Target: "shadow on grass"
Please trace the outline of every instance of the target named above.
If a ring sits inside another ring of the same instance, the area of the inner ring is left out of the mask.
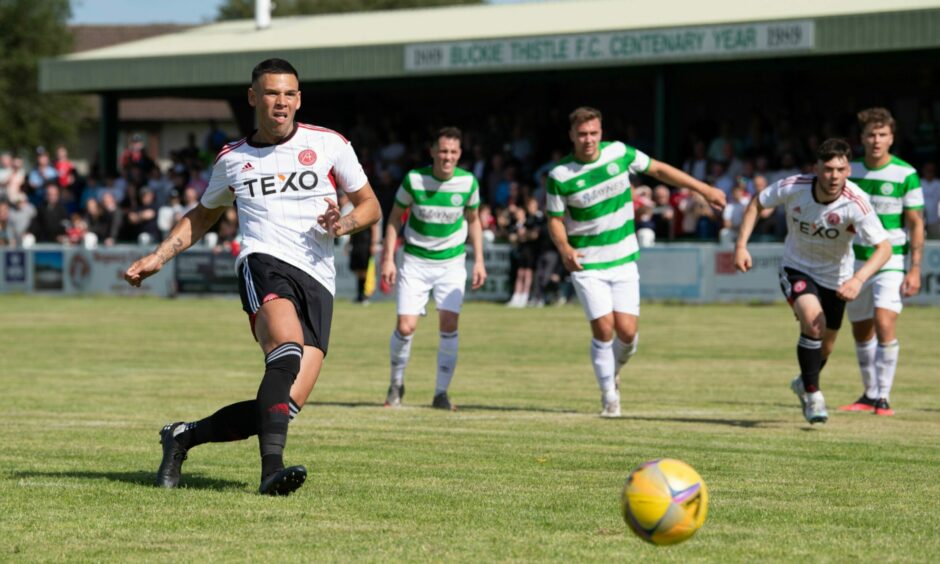
[[[378,402],[352,402],[318,401],[309,401],[305,405],[315,406],[334,407],[359,408],[369,408],[384,407],[384,403]]]
[[[154,488],[155,473],[151,471],[142,471],[122,472],[68,471],[55,472],[27,471],[12,473],[13,477],[24,479],[75,478],[89,480],[104,480],[120,482]],[[245,483],[206,477],[197,475],[184,475],[180,482],[180,488],[202,489],[219,491],[236,489],[245,490]]]
[[[777,424],[784,422],[779,420],[757,420],[735,419],[703,418],[679,417],[653,417],[631,416],[624,416],[619,419],[657,422],[661,421],[685,423],[716,425],[744,428],[763,428]],[[615,421],[617,419],[610,419]]]
[[[509,412],[526,412],[547,413],[570,414],[576,414],[583,413],[578,411],[569,409],[543,408],[529,407],[505,406],[492,406],[472,404],[458,404],[458,411],[486,411]]]
[[[461,404],[457,406],[459,411],[487,411],[510,412],[532,412],[547,413],[574,414],[581,413],[575,410],[510,406],[492,406],[473,404]],[[307,405],[330,407],[363,408],[385,408],[384,403],[372,402],[337,402],[316,401],[307,403]],[[421,408],[432,409],[431,404],[404,404],[408,408]]]

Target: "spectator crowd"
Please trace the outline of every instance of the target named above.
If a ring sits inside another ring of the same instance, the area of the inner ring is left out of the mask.
[[[79,175],[64,145],[51,152],[39,146],[29,156],[0,152],[0,245],[11,246],[51,243],[74,245],[152,244],[161,241],[180,217],[196,205],[207,186],[214,156],[229,137],[213,123],[200,146],[192,133],[186,146],[171,152],[163,167],[148,153],[142,136],[131,135],[119,158],[119,170]],[[846,136],[862,155],[857,130],[839,131],[830,123],[823,123],[819,131],[801,131],[785,119],[770,120],[755,114],[738,130],[729,121],[710,127],[697,127],[689,134],[681,167],[692,176],[722,189],[729,198],[724,212],[714,212],[700,196],[684,187],[648,183],[648,178],[632,177],[635,224],[641,247],[675,241],[733,241],[748,200],[778,179],[811,170],[816,147],[825,137]],[[515,115],[491,115],[468,124],[457,123],[464,131],[461,166],[478,178],[482,203],[480,213],[486,241],[512,244],[513,296],[508,305],[518,307],[568,299],[570,294],[558,256],[548,234],[544,210],[547,172],[569,152],[568,142],[525,111]],[[402,120],[385,119],[375,123],[362,114],[351,123],[337,127],[350,138],[387,215],[393,204],[396,190],[407,170],[429,163],[427,147],[437,124],[410,130]],[[940,180],[936,178],[940,125],[927,110],[911,133],[897,132],[895,152],[919,168],[926,201],[925,217],[929,236],[940,239]],[[231,208],[209,236],[216,250],[237,252],[237,214]],[[783,211],[764,210],[753,235],[758,241],[781,241],[787,231]],[[611,120],[606,137],[620,140],[657,157],[633,124]]]

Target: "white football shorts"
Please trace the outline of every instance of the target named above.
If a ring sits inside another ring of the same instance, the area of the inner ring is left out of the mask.
[[[406,253],[398,273],[397,288],[397,315],[419,315],[429,300],[429,293],[433,293],[437,309],[457,313],[461,312],[467,278],[466,264],[463,256],[453,260],[436,261],[414,257]]]
[[[571,281],[588,320],[592,321],[613,312],[626,313],[639,317],[640,310],[639,272],[635,262],[631,262],[609,269],[587,270],[571,273]]]
[[[880,308],[899,313],[903,310],[903,304],[901,298],[901,288],[904,279],[905,273],[898,271],[885,271],[877,273],[864,283],[857,298],[847,303],[846,311],[850,321],[855,322],[874,318],[874,308]]]

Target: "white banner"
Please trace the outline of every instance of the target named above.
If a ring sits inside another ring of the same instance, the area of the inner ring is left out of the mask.
[[[920,293],[916,296],[905,301],[906,303],[921,304],[940,305],[940,242],[927,242],[925,246],[921,269],[922,273],[921,279],[922,284]]]
[[[784,299],[779,286],[779,269],[783,254],[783,246],[779,244],[752,244],[748,249],[752,257],[753,269],[746,274],[738,272],[734,267],[734,247],[713,247],[713,260],[707,261],[706,266],[710,271],[708,277],[713,282],[709,293],[711,301],[774,301]]]
[[[139,288],[132,287],[124,279],[124,273],[131,264],[151,249],[137,247],[103,247],[95,250],[69,249],[64,254],[64,292],[70,294],[148,295],[165,297],[174,294],[174,267],[164,267],[159,273],[144,280]]]
[[[444,71],[521,66],[560,66],[587,63],[649,61],[665,59],[712,58],[728,55],[768,53],[811,50],[815,45],[814,20],[629,31],[573,35],[406,45],[404,55],[406,72]]]
[[[641,297],[645,299],[673,299],[685,301],[701,301],[706,300],[704,278],[703,254],[699,246],[667,246],[666,245],[641,249],[638,265],[640,276],[640,285]]]
[[[1,250],[3,271],[0,275],[0,292],[27,292],[69,294],[147,295],[168,296],[174,294],[174,267],[172,263],[157,274],[145,280],[139,288],[133,288],[124,281],[123,274],[129,265],[142,256],[146,249],[134,246],[105,247],[93,250],[75,247],[62,247],[54,245],[41,245],[31,249]]]

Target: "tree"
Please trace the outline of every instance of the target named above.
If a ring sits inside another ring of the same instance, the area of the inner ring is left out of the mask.
[[[57,56],[69,52],[73,40],[66,24],[71,12],[68,0],[1,0],[0,5],[0,66],[0,148],[21,152],[42,145],[49,147],[74,139],[78,124],[82,117],[76,109],[82,107],[76,96],[43,93],[38,92],[38,63],[41,58]]]
[[[480,4],[483,0],[275,0],[272,15],[276,17],[298,15],[402,9],[463,4]],[[241,19],[249,19],[254,17],[254,0],[226,0],[219,8],[218,15],[218,20]]]

